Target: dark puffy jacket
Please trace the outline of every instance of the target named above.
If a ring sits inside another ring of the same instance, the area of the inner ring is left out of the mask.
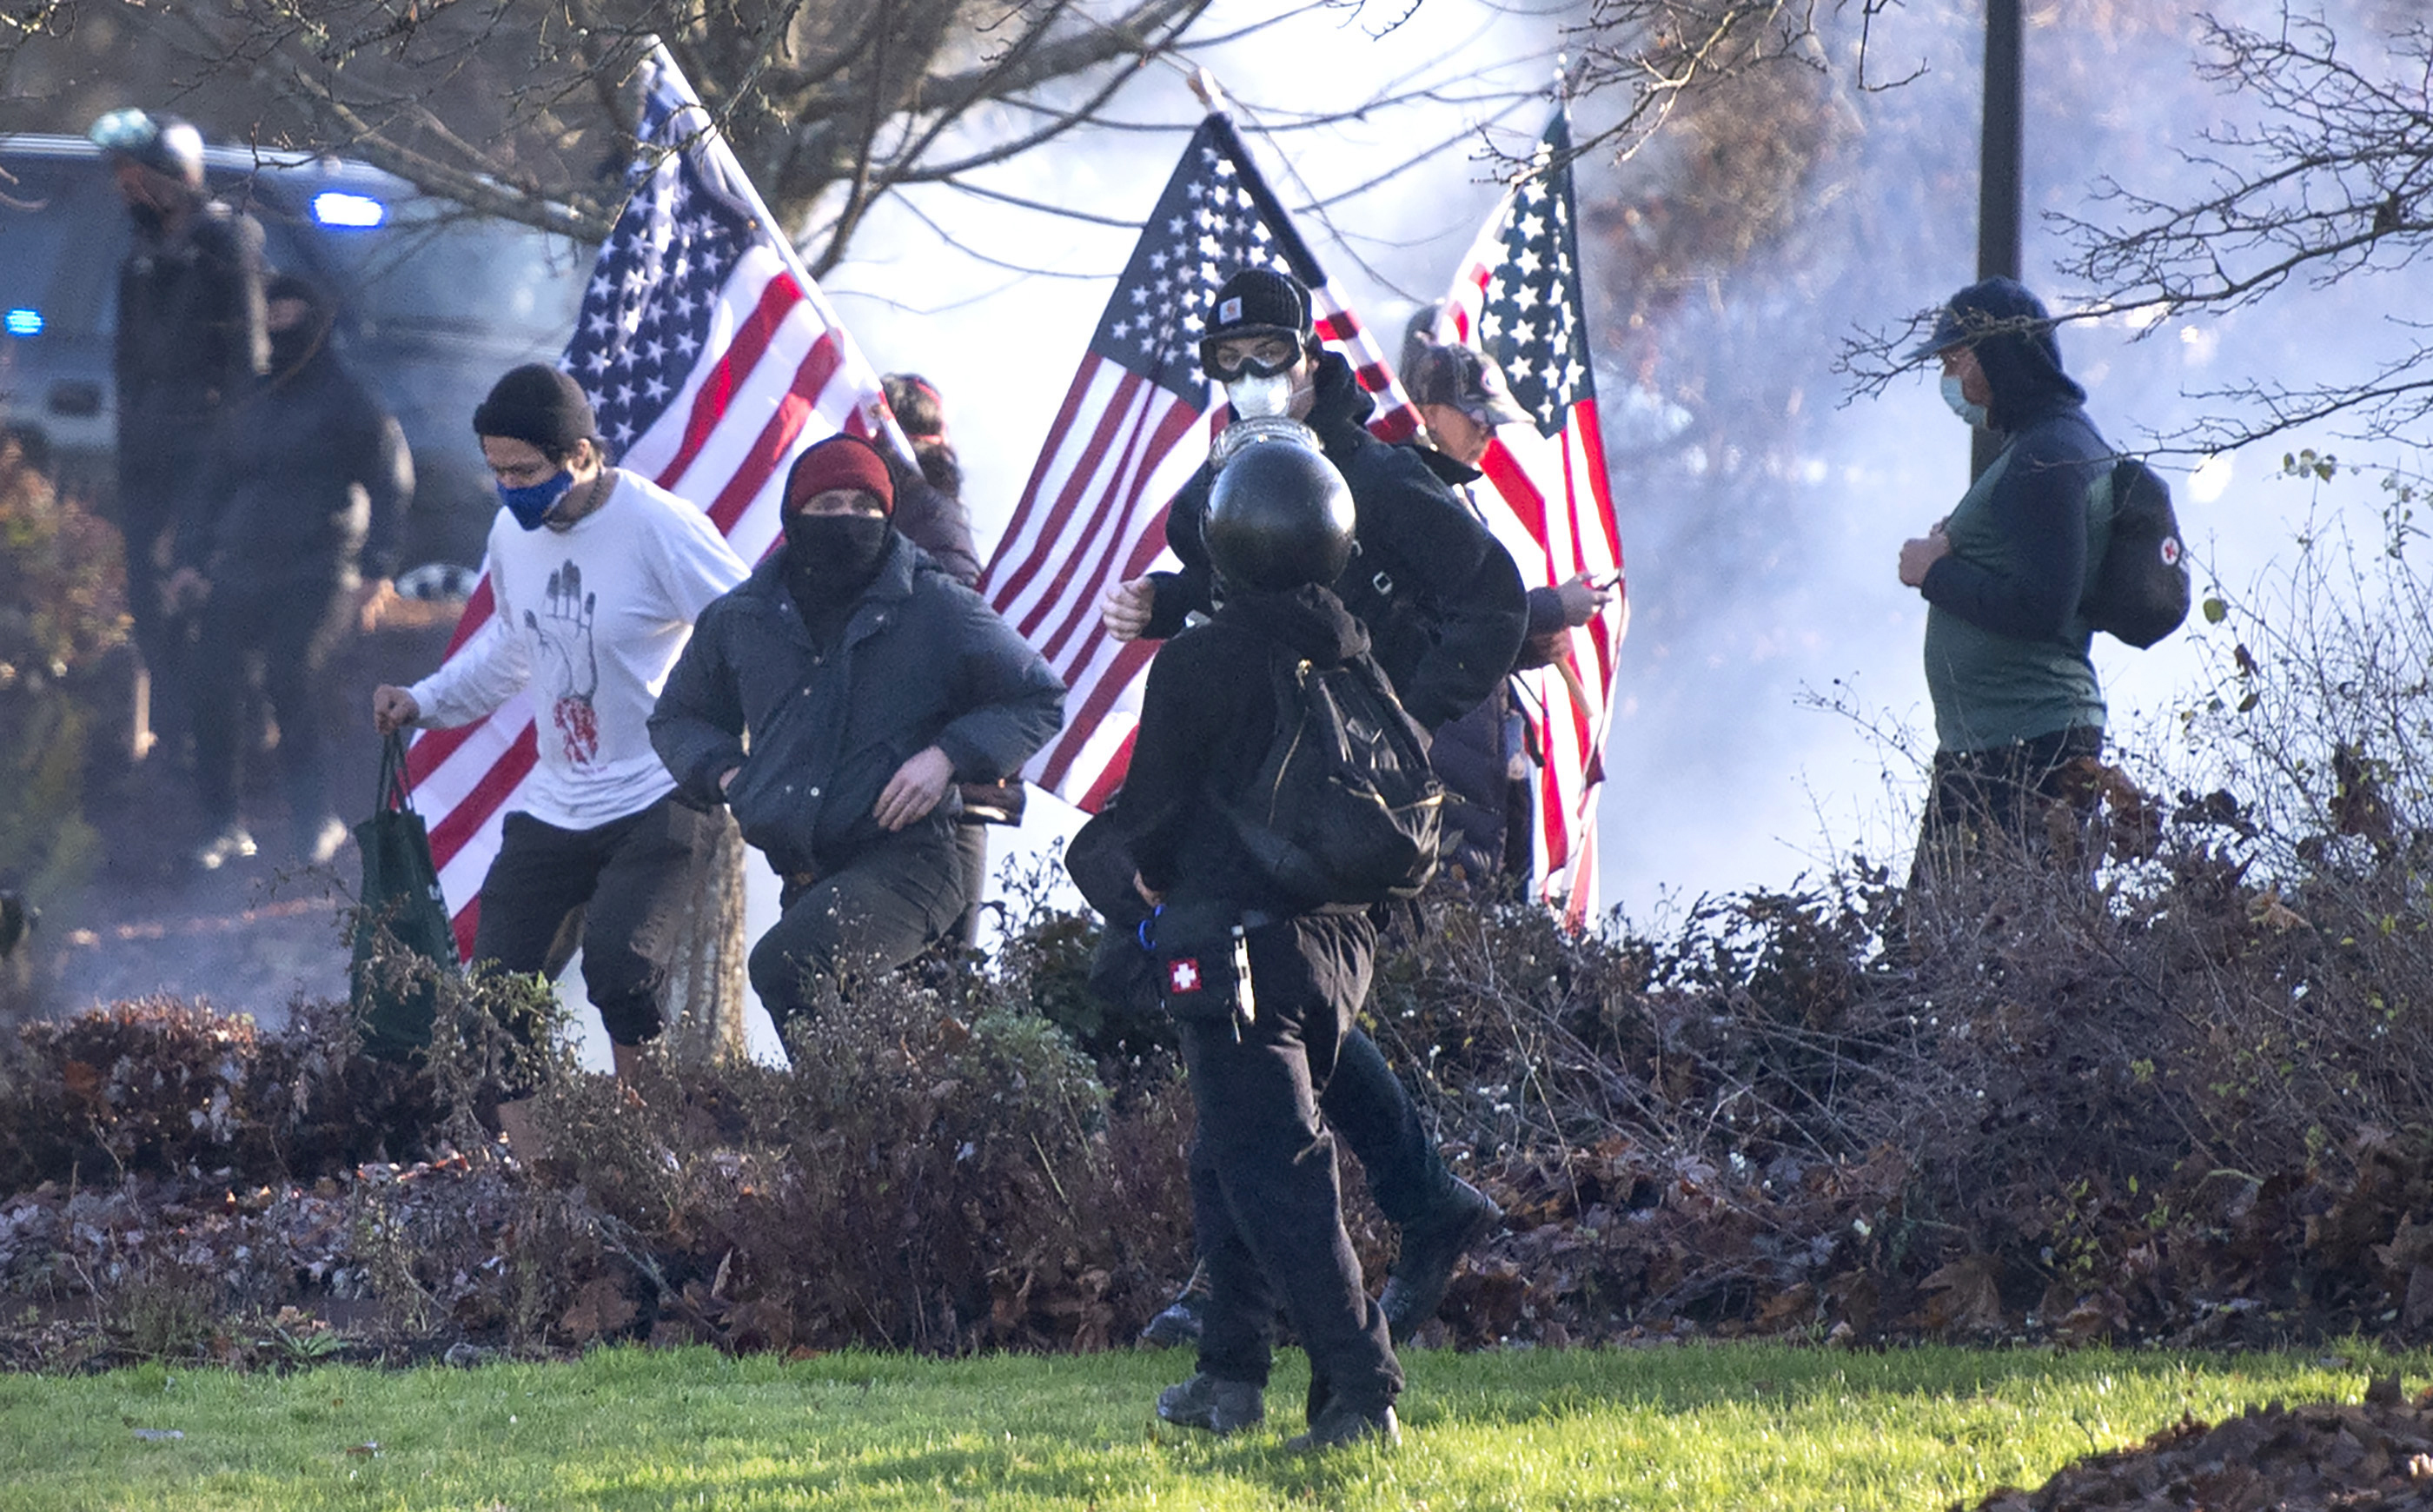
[[[902,762],[933,743],[949,756],[957,781],[984,781],[1012,774],[1062,726],[1064,688],[1051,671],[979,598],[901,535],[897,535],[832,653],[819,650],[786,587],[781,552],[703,612],[649,722],[654,746],[686,794],[704,804],[720,802],[719,776],[740,768],[724,796],[745,836],[781,872],[833,872],[891,838],[871,814],[881,791]],[[956,807],[949,796],[923,824],[949,826]]]
[[[218,406],[237,399],[268,366],[264,286],[263,231],[255,221],[215,200],[203,203],[178,235],[166,237],[139,229],[134,246],[121,267],[114,352],[121,446],[138,450],[179,440],[163,430],[209,416]]]
[[[1355,504],[1357,549],[1335,588],[1344,606],[1366,626],[1376,658],[1410,714],[1430,730],[1455,719],[1486,699],[1511,668],[1521,646],[1528,614],[1519,574],[1508,554],[1434,473],[1416,449],[1380,442],[1365,427],[1375,407],[1341,356],[1329,351],[1320,359],[1315,377],[1316,399],[1307,422],[1352,489]],[[1156,597],[1148,636],[1175,636],[1189,614],[1213,608],[1214,581],[1202,537],[1213,471],[1204,466],[1169,504],[1165,538],[1182,565],[1179,572],[1153,574]]]
[[[977,585],[981,571],[966,510],[958,498],[935,486],[918,470],[883,450],[893,484],[895,503],[891,517],[896,531],[928,554],[956,580],[970,587]]]
[[[894,488],[894,505],[891,517],[896,530],[966,586],[978,587],[982,569],[972,536],[968,514],[957,490],[944,486],[927,475],[931,453],[945,450],[949,476],[960,477],[949,448],[915,447],[923,465],[917,467],[899,459],[891,449],[882,448]],[[959,784],[965,823],[1019,825],[1026,806],[1027,790],[1017,776],[995,781]]]
[[[201,487],[189,492],[178,541],[178,557],[214,584],[259,590],[328,585],[357,565],[366,579],[393,578],[399,566],[403,519],[415,487],[411,455],[398,423],[331,349],[320,348],[289,371],[264,381],[222,416]]]
[[[1513,776],[1515,708],[1510,688],[1498,687],[1478,705],[1437,730],[1430,763],[1449,790],[1460,800],[1445,809],[1452,841],[1443,859],[1470,880],[1484,881],[1505,874],[1526,875],[1531,858],[1525,809],[1528,778]],[[1514,671],[1547,665],[1551,637],[1567,629],[1561,595],[1552,586],[1528,588],[1526,632]],[[1484,473],[1436,450],[1420,452],[1434,473],[1476,508],[1476,495],[1470,490]]]

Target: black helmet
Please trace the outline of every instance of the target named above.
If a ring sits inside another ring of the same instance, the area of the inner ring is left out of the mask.
[[[1259,591],[1284,591],[1308,584],[1330,585],[1341,575],[1350,559],[1354,538],[1355,510],[1349,485],[1313,442],[1281,437],[1258,440],[1236,450],[1223,464],[1213,484],[1203,537],[1213,568],[1229,585]]]

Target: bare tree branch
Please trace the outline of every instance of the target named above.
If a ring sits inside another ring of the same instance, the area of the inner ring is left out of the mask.
[[[1206,10],[1211,0],[1140,0],[1128,13],[1109,22],[1091,21],[1068,36],[1049,43],[1045,38],[1046,26],[1034,27],[1006,49],[1009,56],[985,66],[935,80],[925,93],[925,109],[956,110],[975,102],[1025,93],[1126,57],[1146,61],[1165,51],[1168,41]]]
[[[2210,153],[2189,160],[2211,171],[2212,192],[2192,203],[2173,205],[2103,179],[2097,201],[2114,208],[2108,221],[2056,216],[2077,251],[2066,269],[2119,306],[2152,305],[2171,315],[2196,308],[2236,310],[2296,281],[2321,289],[2356,273],[2407,267],[2424,255],[2433,232],[2433,97],[2426,92],[2433,44],[2422,27],[2400,40],[2393,56],[2415,76],[2373,79],[2338,54],[2337,40],[2322,21],[2285,15],[2281,30],[2271,35],[2205,18],[2206,44],[2214,55],[2203,74],[2254,100],[2261,124],[2209,132]]]
[[[911,196],[902,196],[898,202],[931,230],[945,245],[979,263],[1029,277],[1042,277],[1087,281],[1115,278],[1121,271],[1120,267],[1109,267],[1101,270],[1082,271],[1051,268],[1010,261],[981,250],[956,237],[919,207]],[[1128,229],[1132,223],[1123,223]]]
[[[1070,206],[1058,205],[965,182],[958,178],[942,178],[939,181],[963,194],[1046,214],[1124,230],[1137,230],[1139,223],[1135,220],[1086,212]]]
[[[891,0],[876,7],[831,0],[182,0],[169,7],[139,0],[0,0],[0,58],[72,42],[80,20],[107,19],[110,33],[171,50],[180,81],[149,96],[185,99],[213,136],[355,155],[480,210],[590,239],[613,224],[632,151],[633,68],[655,37],[672,49],[781,224],[799,227],[816,204],[831,207],[816,263],[831,266],[875,203],[905,183],[939,180],[1007,159],[1089,123],[1141,68],[1193,44],[1211,0]],[[1062,94],[1066,102],[1007,141],[1001,131],[971,129],[984,107],[1019,100],[1028,108]]]
[[[2323,18],[2286,8],[2271,32],[2203,17],[2204,76],[2252,107],[2253,124],[2213,129],[2186,161],[2203,171],[2205,185],[2192,196],[2166,197],[2100,179],[2094,215],[2049,214],[2073,249],[2061,271],[2090,293],[2055,323],[2127,315],[2139,340],[2191,320],[2225,315],[2263,301],[2320,294],[2355,278],[2387,275],[2418,265],[2433,248],[2433,34],[2420,22],[2354,62]],[[2213,408],[2205,416],[2160,438],[2164,451],[2204,455],[2327,424],[2351,437],[2433,441],[2433,345],[2419,342],[2354,376],[2298,386],[2258,378],[2187,396]],[[1919,365],[1904,353],[1924,335],[1935,313],[1919,311],[1898,329],[1863,332],[1846,343],[1836,364],[1855,397],[1878,393],[1892,377]]]
[[[1574,97],[1619,94],[1623,99],[1615,118],[1575,143],[1576,154],[1603,152],[1624,158],[1640,149],[1663,125],[1686,91],[1782,62],[1813,69],[1824,67],[1825,55],[1817,31],[1818,0],[1594,0],[1590,20],[1572,33],[1581,46],[1581,58],[1568,83]],[[1870,18],[1887,0],[1861,0]],[[1525,167],[1525,159],[1515,157],[1510,166]]]

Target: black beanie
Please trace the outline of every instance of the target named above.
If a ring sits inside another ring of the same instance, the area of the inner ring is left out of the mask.
[[[475,434],[522,440],[552,455],[561,457],[572,451],[578,442],[596,438],[597,422],[591,404],[580,384],[569,374],[551,366],[533,363],[505,373],[472,416]]]
[[[1204,343],[1242,334],[1284,334],[1295,339],[1305,338],[1312,331],[1309,297],[1304,285],[1287,273],[1257,267],[1239,270],[1217,290],[1201,337]]]

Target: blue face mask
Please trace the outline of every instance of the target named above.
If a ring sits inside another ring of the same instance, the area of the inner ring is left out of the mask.
[[[496,485],[502,502],[521,528],[529,532],[542,527],[549,513],[572,488],[574,482],[570,470],[563,468],[541,483],[523,487],[510,487],[502,483]]]
[[[1946,374],[1940,381],[1941,392],[1945,401],[1954,414],[1973,427],[1985,428],[1989,423],[1989,415],[1986,406],[1970,401],[1965,397],[1961,378],[1955,374]]]

